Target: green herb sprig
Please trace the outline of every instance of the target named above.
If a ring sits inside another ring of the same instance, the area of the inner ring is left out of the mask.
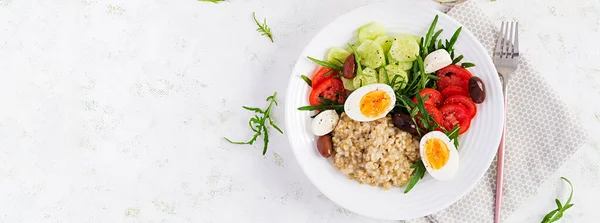
[[[269,124],[279,132],[283,134],[282,130],[275,124],[271,117],[271,112],[273,105],[278,106],[276,99],[277,92],[274,92],[274,94],[266,99],[269,103],[268,107],[264,110],[258,108],[242,106],[246,110],[261,114],[263,116],[256,115],[249,120],[248,124],[255,134],[249,141],[245,142],[236,142],[231,140],[226,137],[224,139],[233,144],[245,144],[252,145],[256,141],[259,136],[263,135],[264,146],[262,155],[265,155],[268,147],[269,139],[269,134],[267,126],[267,122]]]
[[[415,169],[415,172],[411,177],[406,187],[404,192],[405,194],[409,192],[417,183],[420,180],[424,177],[426,170],[426,168],[423,163],[422,160],[419,160],[418,162],[414,164],[409,168],[414,169]]]
[[[328,99],[323,97],[319,97],[320,104],[316,106],[307,106],[299,107],[298,110],[305,111],[319,111],[318,113],[310,117],[313,118],[321,112],[327,110],[334,110],[339,114],[340,114],[345,111],[344,110],[344,104],[338,102],[333,100]]]
[[[309,56],[307,56],[308,59],[319,65],[324,67],[333,69],[334,70],[341,71],[343,68],[340,66],[336,64],[330,63],[325,61],[319,60]]]
[[[468,68],[476,66],[475,64],[468,62],[464,62],[460,65],[464,68]]]
[[[555,199],[555,201],[558,207],[554,210],[550,212],[545,216],[541,222],[542,223],[548,223],[555,222],[562,218],[564,212],[570,208],[574,205],[570,203],[572,198],[573,192],[573,187],[570,181],[564,177],[560,178],[565,181],[569,184],[571,190],[570,193],[569,197],[566,202],[565,204],[562,204],[559,199]]]
[[[262,24],[256,19],[255,12],[253,12],[253,18],[255,22],[258,27],[256,31],[258,31],[263,36],[269,37],[268,38],[272,41],[270,42],[274,42],[273,37],[273,36],[269,27],[268,27],[266,18],[264,18],[264,20]]]
[[[227,1],[225,0],[199,0],[197,1],[204,2],[209,2],[217,4],[223,2]]]
[[[465,57],[462,55],[455,57],[455,51],[454,47],[462,30],[462,27],[459,27],[453,34],[450,40],[443,40],[438,38],[443,31],[442,29],[435,31],[438,19],[437,15],[429,28],[429,29],[426,35],[421,40],[420,50],[420,54],[421,58],[426,58],[427,55],[432,52],[439,49],[444,49],[451,55],[451,59],[453,60],[452,64],[457,64]],[[466,68],[475,66],[475,64],[469,62],[465,62],[461,65]],[[419,67],[414,71],[418,71],[420,69]]]
[[[348,44],[348,46],[351,50],[353,54],[355,57],[355,62],[357,66],[356,76],[363,75],[363,68],[361,62],[362,58],[358,52],[355,48],[355,47],[350,44]]]
[[[394,72],[394,77],[390,80],[388,72],[386,68],[383,68],[384,73],[385,83],[391,87],[394,91],[395,92],[399,91],[403,87],[405,86],[407,82],[404,78],[400,79],[402,77],[395,73]]]
[[[301,78],[306,82],[309,87],[312,87],[312,83],[311,79],[304,75],[301,75]]]

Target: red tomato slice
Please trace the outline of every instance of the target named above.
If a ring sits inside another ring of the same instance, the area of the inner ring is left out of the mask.
[[[467,110],[471,118],[475,116],[477,112],[477,108],[475,103],[473,102],[471,98],[463,95],[455,95],[448,97],[444,102],[444,104],[460,104],[464,106]]]
[[[315,88],[321,83],[328,79],[329,79],[337,75],[337,72],[332,72],[333,69],[324,67],[322,67],[316,72],[315,72],[312,78],[312,87]]]
[[[427,100],[424,101],[424,104],[430,104],[436,106],[440,105],[442,101],[442,94],[438,91],[434,89],[430,88],[424,88],[426,89],[422,89],[419,93],[423,99],[427,95],[429,95],[427,99]],[[416,105],[417,101],[417,99],[416,95],[413,99],[413,101]]]
[[[440,108],[443,118],[443,127],[447,130],[452,130],[457,124],[460,128],[459,134],[462,134],[468,130],[470,126],[471,117],[470,117],[466,108],[460,104],[445,104]]]
[[[469,97],[470,96],[469,92],[465,89],[459,86],[453,85],[449,86],[447,86],[441,93],[444,99],[451,97],[449,96],[457,95],[461,95]]]
[[[438,124],[442,125],[443,122],[443,118],[442,114],[439,109],[435,106],[431,104],[424,104],[424,107],[427,112]],[[423,127],[422,123],[418,120],[420,126]],[[418,117],[421,116],[420,112],[419,114],[415,115]],[[430,125],[433,125],[435,123],[430,123]]]
[[[309,101],[310,105],[315,106],[321,104],[319,97],[322,97],[330,100],[337,101],[340,103],[344,103],[346,98],[346,91],[343,86],[341,80],[333,78],[328,78],[318,85],[313,85],[313,88],[309,96]]]
[[[454,65],[449,65],[439,70],[436,74],[439,79],[437,83],[438,90],[443,91],[446,87],[454,85],[462,87],[465,89],[468,89],[468,81],[473,75],[466,69],[460,66]]]

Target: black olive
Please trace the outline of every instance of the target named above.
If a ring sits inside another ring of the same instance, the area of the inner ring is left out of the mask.
[[[403,113],[393,113],[392,118],[394,125],[395,126],[401,130],[411,134],[414,135],[418,135],[417,129],[415,124],[411,118],[410,115]]]
[[[343,66],[343,77],[349,79],[353,79],[356,75],[356,63],[354,54],[350,54],[346,59]]]
[[[478,104],[482,103],[485,99],[486,97],[485,86],[483,82],[479,77],[474,76],[469,79],[468,85],[469,91],[471,98],[474,102]]]
[[[318,138],[317,143],[317,147],[320,154],[325,158],[326,158],[330,157],[333,151],[333,147],[332,138],[331,134],[326,134],[328,135],[321,136]]]

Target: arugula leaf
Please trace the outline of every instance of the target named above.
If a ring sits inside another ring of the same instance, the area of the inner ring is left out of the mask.
[[[570,208],[574,205],[570,203],[572,198],[573,192],[573,187],[570,181],[564,177],[561,177],[562,180],[566,181],[569,185],[571,189],[569,197],[566,202],[565,204],[562,204],[559,199],[555,199],[555,203],[557,204],[557,209],[553,210],[546,215],[542,220],[541,223],[549,223],[558,221],[563,216],[564,212]]]
[[[272,41],[270,42],[274,42],[273,37],[273,36],[270,29],[267,25],[267,21],[265,17],[264,20],[262,24],[258,22],[257,18],[256,20],[255,12],[253,12],[253,18],[255,22],[258,27],[256,31],[258,31],[263,36],[269,37],[268,38]],[[218,1],[216,0],[208,0],[211,1]],[[219,0],[222,1],[224,0]]]
[[[232,144],[245,144],[252,145],[256,141],[259,136],[263,135],[264,146],[263,151],[263,155],[265,155],[268,147],[269,139],[268,140],[269,135],[267,126],[266,121],[274,128],[279,132],[283,134],[282,130],[275,124],[271,117],[271,110],[273,105],[278,106],[276,99],[277,91],[272,96],[267,97],[266,101],[270,102],[268,106],[265,110],[258,108],[243,106],[241,106],[245,109],[262,115],[262,117],[256,115],[250,119],[248,123],[251,129],[255,133],[252,138],[248,141],[242,142],[233,141],[224,136],[225,140]]]

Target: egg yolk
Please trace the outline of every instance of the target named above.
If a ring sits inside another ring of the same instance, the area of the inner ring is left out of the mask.
[[[435,170],[442,168],[448,161],[450,152],[447,145],[443,141],[439,139],[434,138],[426,141],[425,148],[425,155],[430,167]]]
[[[391,99],[387,92],[380,90],[377,90],[366,93],[362,98],[360,102],[360,112],[367,117],[372,118],[378,117],[385,113],[391,102]]]

